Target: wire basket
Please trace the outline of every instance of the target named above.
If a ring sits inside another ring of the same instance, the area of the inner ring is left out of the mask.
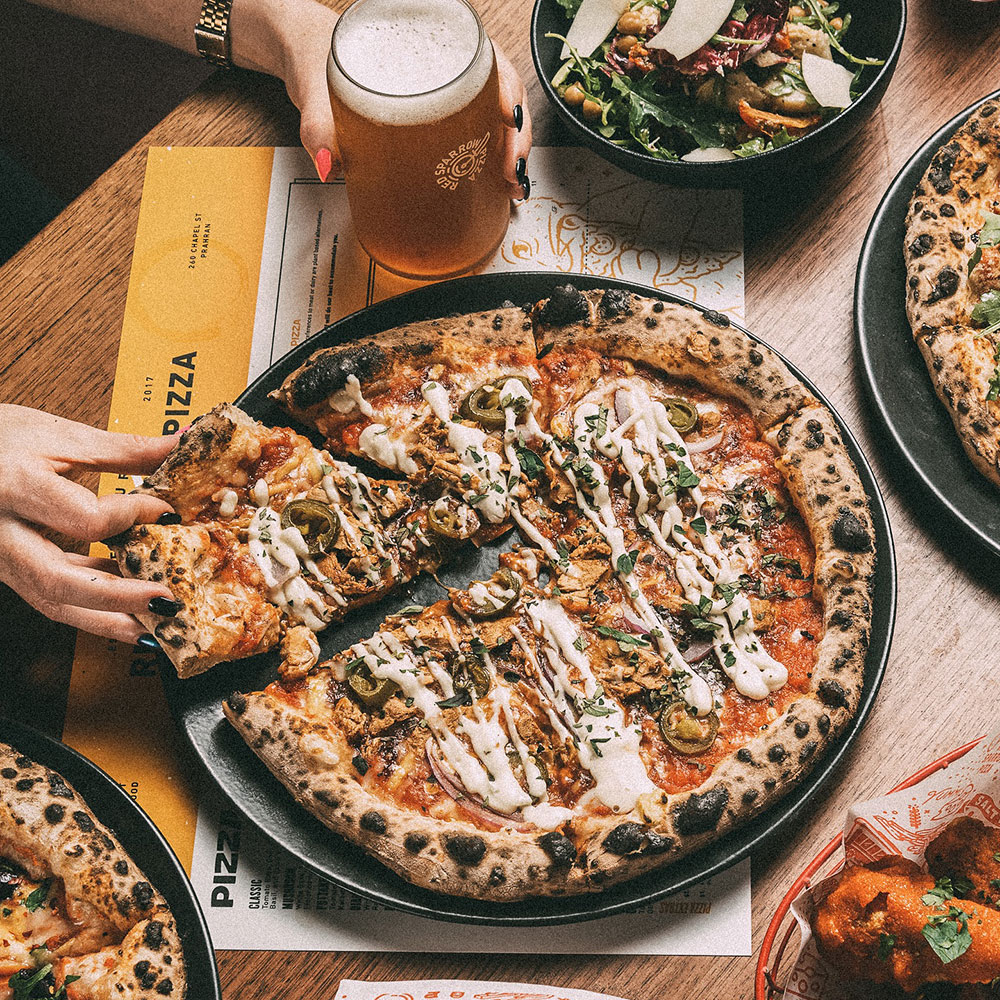
[[[795,953],[787,948],[798,926],[794,919],[788,919],[791,903],[812,881],[822,871],[821,878],[831,873],[840,861],[838,854],[843,838],[842,833],[838,833],[812,860],[792,884],[782,899],[764,935],[756,968],[755,985],[755,1000],[776,1000],[784,990],[779,981],[783,959]],[[890,790],[894,792],[911,787],[965,755],[981,741],[980,737],[952,751],[918,771]]]

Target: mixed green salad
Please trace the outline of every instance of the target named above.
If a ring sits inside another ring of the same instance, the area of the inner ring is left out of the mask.
[[[884,61],[856,56],[845,47],[852,16],[835,0],[806,0],[790,5],[788,0],[715,0],[556,0],[567,11],[568,27],[565,35],[548,35],[563,41],[562,64],[551,81],[564,103],[612,143],[662,159],[719,160],[751,156],[789,143],[809,133],[850,104],[866,88],[865,74]]]

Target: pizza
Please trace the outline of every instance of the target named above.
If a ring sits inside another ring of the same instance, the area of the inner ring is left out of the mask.
[[[907,312],[917,344],[927,364],[937,394],[949,412],[966,453],[979,471],[995,484],[1000,485],[1000,245],[1000,103],[994,100],[982,104],[962,127],[935,154],[910,203],[906,224]]]
[[[99,821],[76,790],[57,773],[38,764],[5,743],[0,743],[0,997],[4,1000],[96,1000],[185,998],[186,982],[181,945],[169,906],[114,837]]]
[[[410,606],[385,619],[373,635],[325,658],[304,649],[314,630],[350,610],[334,606],[319,624],[267,587],[260,549],[248,560],[262,571],[252,604],[278,609],[270,644],[284,644],[276,679],[263,691],[235,691],[222,709],[249,746],[308,811],[415,883],[438,891],[498,901],[595,891],[677,859],[766,809],[811,768],[858,708],[871,623],[875,541],[866,495],[832,415],[771,351],[731,325],[725,316],[613,289],[585,292],[566,285],[535,305],[414,324],[318,352],[277,390],[274,398],[323,442],[316,461],[339,470],[364,466],[402,496],[401,513],[383,519],[385,552],[398,554],[400,573],[380,580],[380,595],[427,566],[446,564],[461,547],[512,535],[490,579],[469,582],[428,607]],[[221,560],[252,545],[254,523],[316,489],[299,471],[317,447],[303,442],[277,475],[260,466],[265,447],[233,461],[217,457],[239,447],[218,432],[220,418],[251,428],[254,440],[292,432],[262,428],[229,407],[192,426],[177,449],[174,474],[156,473],[143,489],[173,482],[181,524],[161,526],[159,559],[189,530],[216,536]],[[146,571],[155,560],[141,557],[142,527],[116,543],[123,572]],[[187,605],[189,650],[209,649],[213,627],[203,609]],[[220,526],[215,498],[228,488],[237,494],[228,528]],[[206,567],[204,589],[224,594],[227,578]],[[305,563],[300,578],[322,602],[321,580]],[[433,513],[444,503],[450,515],[443,535]],[[327,544],[326,557],[344,568],[344,556]]]

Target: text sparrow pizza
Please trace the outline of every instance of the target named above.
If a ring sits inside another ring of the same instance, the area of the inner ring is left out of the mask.
[[[289,430],[265,427],[223,405],[193,425],[164,466],[142,486],[172,503],[181,523],[136,527],[113,545],[124,574],[166,581],[184,606],[174,619],[148,621],[183,676],[226,660],[281,646],[279,675],[265,691],[233,693],[224,712],[249,745],[308,810],[412,881],[448,893],[498,900],[593,891],[675,859],[767,808],[811,767],[857,709],[870,630],[874,540],[865,493],[832,416],[774,354],[720,316],[612,290],[583,293],[568,285],[534,306],[418,323],[317,353],[274,394],[290,414],[322,436],[324,449]],[[405,607],[370,636],[322,662],[315,632],[411,578],[446,563],[461,546],[489,541],[511,530],[518,537],[490,580],[473,581],[430,607]]]

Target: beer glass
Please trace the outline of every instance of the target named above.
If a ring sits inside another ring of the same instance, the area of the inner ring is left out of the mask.
[[[356,0],[340,18],[333,33],[327,76],[352,217],[359,242],[376,262],[392,272],[409,278],[436,279],[466,272],[490,258],[504,237],[510,216],[510,200],[503,172],[504,124],[500,114],[498,73],[493,48],[474,9],[464,0]]]

